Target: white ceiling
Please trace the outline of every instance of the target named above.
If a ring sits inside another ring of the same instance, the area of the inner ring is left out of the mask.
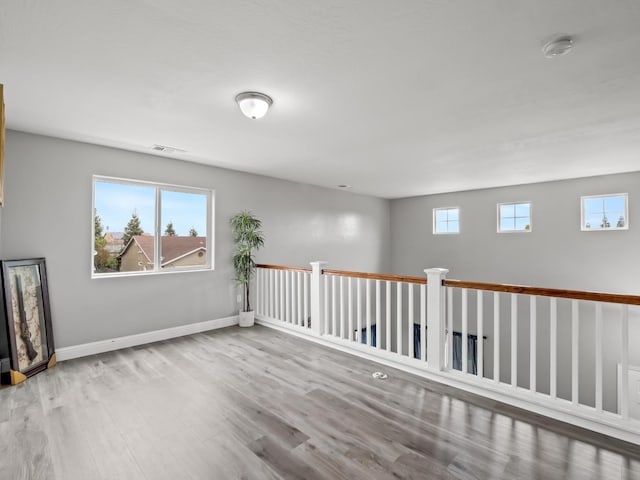
[[[171,157],[324,186],[353,185],[352,191],[389,198],[640,170],[640,3],[636,0],[183,0],[1,0],[0,5],[0,82],[5,84],[7,128],[147,152],[154,143],[186,150]],[[263,92],[275,99],[270,113],[260,121],[243,118],[233,100],[236,94],[247,89]],[[573,53],[549,60],[540,53],[542,45],[556,34],[570,34],[576,39]]]

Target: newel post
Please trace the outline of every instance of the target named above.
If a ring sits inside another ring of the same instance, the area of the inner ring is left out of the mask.
[[[329,263],[325,261],[316,261],[310,263],[312,267],[310,290],[310,302],[311,330],[318,336],[323,335],[324,331],[323,318],[324,320],[323,303],[323,275],[322,271]]]
[[[441,284],[449,270],[442,268],[433,268],[424,270],[427,276],[427,367],[438,371],[443,369],[445,365],[444,344],[445,346],[445,287]]]

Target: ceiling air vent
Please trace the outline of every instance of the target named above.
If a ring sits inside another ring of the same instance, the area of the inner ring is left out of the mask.
[[[173,147],[155,144],[151,147],[151,150],[159,152],[170,153],[184,153],[187,151]]]

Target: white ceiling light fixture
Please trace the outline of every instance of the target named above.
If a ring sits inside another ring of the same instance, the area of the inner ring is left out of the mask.
[[[552,58],[568,54],[572,50],[573,46],[573,40],[570,36],[564,35],[555,38],[544,45],[542,49],[543,53],[546,58]]]
[[[259,119],[265,116],[273,102],[273,100],[267,95],[257,92],[244,92],[237,95],[235,99],[242,113],[247,117],[251,119]]]

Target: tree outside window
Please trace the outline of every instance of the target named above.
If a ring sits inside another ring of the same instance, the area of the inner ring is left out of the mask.
[[[93,253],[93,276],[102,276],[106,274],[126,274],[140,272],[150,273],[170,270],[175,271],[211,268],[212,258],[210,250],[211,242],[211,223],[213,203],[211,190],[94,176],[94,220],[92,241]]]
[[[586,231],[617,230],[624,230],[628,229],[628,195],[626,194],[618,194],[587,196],[581,197],[581,230]]]

